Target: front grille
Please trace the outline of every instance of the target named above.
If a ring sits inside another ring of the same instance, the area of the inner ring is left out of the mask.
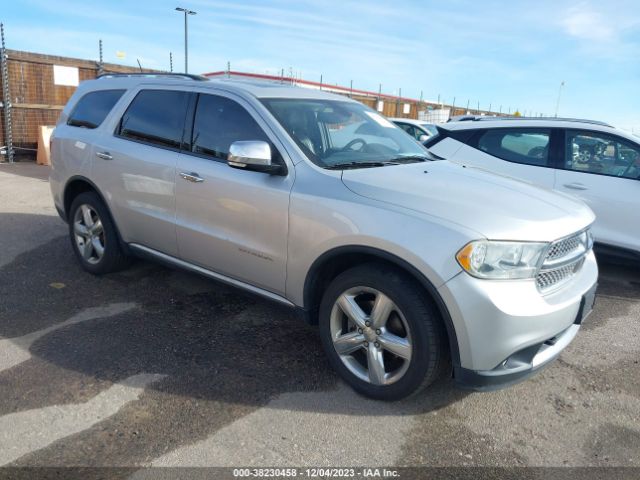
[[[586,256],[592,247],[593,242],[590,232],[587,230],[571,236],[557,241],[551,244],[548,250],[539,272],[536,277],[536,283],[539,290],[544,293],[549,293],[559,288],[573,277],[581,268],[584,262]]]
[[[571,278],[581,268],[584,258],[582,258],[575,262],[552,270],[542,271],[537,275],[536,280],[538,288],[543,291],[560,285]]]
[[[552,244],[546,256],[546,260],[554,260],[565,256],[580,248],[581,244],[579,237],[575,236],[558,241]]]

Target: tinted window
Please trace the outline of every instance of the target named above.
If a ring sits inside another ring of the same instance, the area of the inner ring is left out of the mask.
[[[119,134],[124,137],[158,145],[175,148],[179,148],[182,143],[185,117],[190,94],[186,92],[165,90],[142,90],[136,96],[121,119]]]
[[[126,90],[103,90],[88,93],[81,98],[77,103],[67,122],[68,125],[93,129],[98,127],[104,120],[115,104]]]
[[[546,129],[495,129],[487,131],[481,135],[477,142],[477,148],[491,155],[508,161],[538,166],[546,166],[548,163],[548,159],[550,135],[550,130]]]
[[[209,156],[226,161],[230,145],[236,141],[259,140],[271,143],[263,130],[243,107],[236,102],[227,98],[214,95],[201,94],[198,101],[194,123],[192,145],[193,152]]]
[[[569,130],[566,136],[565,168],[576,171],[628,178],[638,179],[640,175],[640,146],[624,141],[619,138],[596,132],[573,131]]]

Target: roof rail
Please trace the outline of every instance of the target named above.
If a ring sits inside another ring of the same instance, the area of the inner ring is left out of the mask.
[[[572,118],[552,117],[526,117],[504,116],[489,116],[467,115],[462,115],[458,116],[452,117],[447,121],[499,121],[522,120],[529,120],[556,121],[573,122],[584,123],[603,126],[611,127],[613,126],[605,122],[594,120]]]
[[[134,72],[130,73],[105,73],[97,76],[96,79],[107,78],[130,77],[147,77],[151,78],[158,77],[179,78],[190,79],[196,81],[209,81],[209,78],[201,75],[182,73],[163,72],[157,73]]]

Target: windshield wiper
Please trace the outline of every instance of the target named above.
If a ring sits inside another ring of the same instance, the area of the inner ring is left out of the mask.
[[[387,161],[394,164],[405,163],[411,163],[424,162],[430,160],[428,156],[424,155],[408,155],[404,156],[400,156]]]
[[[347,162],[339,163],[331,165],[324,167],[327,169],[334,170],[338,170],[354,168],[364,168],[381,167],[389,165],[396,165],[396,162],[384,162],[380,161],[374,162],[355,162]]]
[[[401,156],[387,160],[381,161],[353,162],[355,161],[339,163],[325,167],[328,169],[337,170],[355,168],[366,168],[379,167],[393,165],[398,165],[406,163],[411,163],[424,162],[430,159],[428,156],[418,155],[404,155],[406,156]]]

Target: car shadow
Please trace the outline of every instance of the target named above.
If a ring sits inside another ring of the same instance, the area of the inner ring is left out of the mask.
[[[48,328],[47,333],[27,345],[31,358],[0,373],[0,381],[11,391],[30,391],[34,394],[15,402],[0,403],[0,415],[62,402],[78,401],[130,376],[147,372],[165,374],[167,378],[148,387],[166,394],[230,404],[263,405],[279,395],[289,392],[318,392],[345,388],[326,362],[316,327],[307,325],[291,309],[208,279],[145,261],[137,261],[126,271],[99,277],[84,272],[74,257],[66,237],[62,236],[20,255],[0,270],[0,285],[12,286],[0,305],[0,338],[11,339],[17,344],[28,335]],[[441,408],[469,394],[453,388],[452,379],[442,377],[430,388],[429,393],[396,403],[384,415],[425,412]],[[112,315],[74,322],[61,328],[54,327],[90,308],[127,304],[132,306]],[[330,404],[335,413],[355,414],[353,405]],[[50,387],[52,382],[65,383],[71,376],[74,388],[59,391]],[[354,401],[362,403],[365,399],[351,392]],[[381,410],[371,405],[369,414],[374,415]],[[315,410],[319,405],[307,404]]]

